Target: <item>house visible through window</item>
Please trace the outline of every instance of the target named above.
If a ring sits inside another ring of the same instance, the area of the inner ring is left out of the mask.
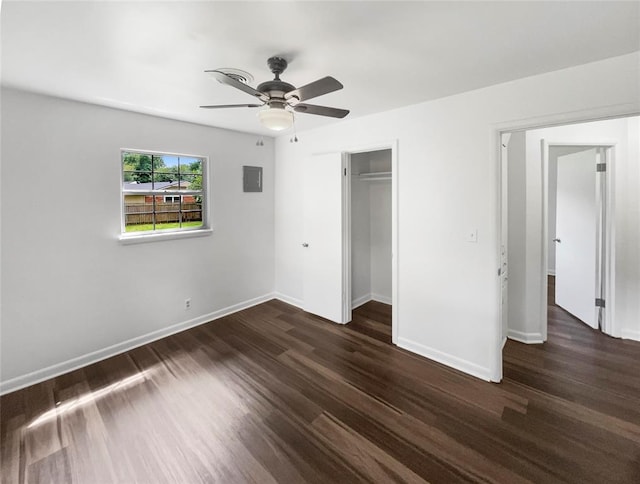
[[[195,230],[204,228],[206,224],[205,202],[207,189],[205,181],[205,158],[185,155],[168,154],[123,150],[122,158],[123,232],[142,234],[146,232]]]

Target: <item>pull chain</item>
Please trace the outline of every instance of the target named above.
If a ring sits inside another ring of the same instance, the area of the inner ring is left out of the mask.
[[[295,115],[293,119],[294,137],[292,138],[290,138],[290,143],[297,143],[298,141],[296,128],[295,119]]]

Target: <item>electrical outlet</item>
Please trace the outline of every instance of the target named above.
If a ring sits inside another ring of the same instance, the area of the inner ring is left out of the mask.
[[[191,298],[186,298],[184,304],[185,310],[189,310],[191,307]]]

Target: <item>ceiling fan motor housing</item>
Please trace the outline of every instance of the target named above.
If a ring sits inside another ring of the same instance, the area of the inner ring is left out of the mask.
[[[288,104],[284,96],[288,92],[295,90],[295,86],[280,80],[279,75],[286,69],[288,64],[285,59],[278,57],[270,57],[267,62],[271,71],[275,75],[275,79],[261,83],[257,86],[257,90],[264,93],[268,93],[270,100],[267,104],[271,107],[279,108],[283,108]]]
[[[278,80],[273,80],[269,81],[265,81],[257,86],[257,90],[264,93],[269,93],[271,97],[278,97],[284,99],[284,94],[291,91],[295,89],[295,87],[289,83]]]

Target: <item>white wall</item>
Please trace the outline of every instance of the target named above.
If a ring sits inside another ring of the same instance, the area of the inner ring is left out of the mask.
[[[499,311],[498,246],[498,130],[629,111],[640,109],[639,54],[635,53],[594,63],[524,79],[375,115],[356,118],[315,130],[298,133],[301,143],[291,144],[286,136],[276,139],[276,290],[291,301],[302,299],[302,234],[303,224],[301,180],[303,159],[315,153],[335,151],[355,151],[360,147],[397,139],[399,144],[398,195],[398,342],[401,346],[485,379],[499,379],[501,374]],[[468,229],[478,229],[478,243],[466,242]]]
[[[543,242],[540,236],[542,232],[542,198],[541,139],[553,143],[577,144],[582,143],[616,143],[615,161],[609,172],[614,176],[615,194],[615,284],[616,290],[614,336],[638,337],[640,314],[637,303],[640,285],[640,218],[638,214],[640,183],[638,149],[638,117],[625,118],[531,130],[526,132],[526,184],[510,186],[510,191],[523,191],[526,195],[526,209],[512,212],[510,206],[510,217],[526,219],[525,263],[526,267],[525,274],[509,273],[510,295],[509,305],[514,306],[513,311],[526,313],[524,332],[544,338],[544,319],[540,302],[544,288],[541,273]],[[520,300],[511,293],[511,284],[523,284],[526,288],[526,296]],[[517,244],[509,240],[509,264]],[[557,156],[574,150],[556,150]]]
[[[351,253],[352,257],[351,262],[352,267],[351,292],[352,304],[356,306],[368,301],[371,295],[371,206],[369,196],[369,185],[357,178],[357,174],[370,171],[369,153],[360,153],[351,155],[351,171],[352,175],[351,184],[351,242],[352,248]]]
[[[3,390],[26,384],[126,348],[150,335],[161,336],[177,324],[203,322],[225,311],[260,300],[274,291],[274,141],[265,138],[263,147],[257,147],[255,136],[15,91],[2,90],[2,374]],[[210,158],[211,209],[214,232],[210,236],[123,246],[118,240],[120,228],[120,151],[122,147],[204,155]],[[242,166],[246,164],[264,167],[264,193],[242,193]],[[192,309],[184,310],[184,298],[192,299]]]

